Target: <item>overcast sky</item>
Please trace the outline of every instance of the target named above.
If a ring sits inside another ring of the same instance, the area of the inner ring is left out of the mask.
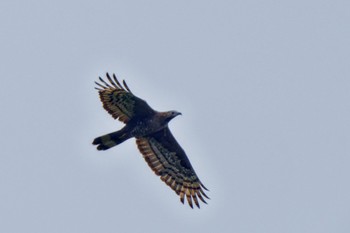
[[[206,1],[102,1],[4,1],[0,1],[0,70],[1,80],[0,103],[1,108],[0,135],[1,146],[0,167],[0,232],[13,233],[33,232],[38,233],[157,232],[288,233],[333,232],[350,233],[350,122],[350,2],[346,0],[314,0],[274,1],[270,0]],[[97,151],[91,143],[95,137],[120,129],[123,125],[114,119],[103,109],[93,82],[108,71],[126,80],[133,93],[146,100],[156,110],[178,110],[184,114],[170,122],[170,129],[184,149],[202,182],[210,189],[208,206],[203,204],[199,210],[181,204],[177,195],[154,175],[138,151],[134,138],[106,152]]]

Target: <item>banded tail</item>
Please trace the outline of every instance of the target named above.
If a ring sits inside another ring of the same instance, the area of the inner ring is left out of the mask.
[[[121,143],[130,138],[130,136],[122,130],[121,130],[119,131],[118,131],[108,134],[95,138],[92,144],[94,145],[98,145],[97,148],[97,150],[106,150],[111,148]]]

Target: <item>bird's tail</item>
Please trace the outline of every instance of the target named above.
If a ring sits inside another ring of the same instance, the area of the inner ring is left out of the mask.
[[[95,138],[92,144],[95,145],[97,145],[97,150],[106,150],[119,144],[130,138],[130,136],[122,130],[121,130],[119,131],[118,131],[108,134]]]

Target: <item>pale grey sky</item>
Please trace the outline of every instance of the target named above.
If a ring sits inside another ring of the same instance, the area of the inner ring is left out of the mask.
[[[219,1],[27,1],[0,1],[0,72],[2,83],[0,95],[1,114],[0,137],[2,147],[0,159],[0,232],[12,233],[139,232],[270,233],[350,232],[350,143],[350,26],[350,2],[337,0],[275,1],[267,0]],[[199,210],[181,204],[177,195],[154,175],[138,151],[133,139],[105,152],[98,151],[90,144],[95,137],[121,128],[122,124],[112,119],[102,107],[93,82],[108,71],[127,81],[131,90],[157,110],[178,110],[184,114],[171,122],[171,130],[188,155],[199,177],[210,190],[211,200]]]

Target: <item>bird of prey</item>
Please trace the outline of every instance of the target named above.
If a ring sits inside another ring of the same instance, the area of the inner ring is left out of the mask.
[[[182,114],[176,111],[159,112],[154,110],[143,100],[132,93],[124,80],[122,85],[113,73],[113,80],[107,72],[108,83],[99,77],[101,83],[95,82],[98,86],[97,89],[102,103],[105,110],[115,118],[126,124],[123,128],[117,131],[98,137],[93,141],[93,145],[97,145],[97,150],[107,150],[129,139],[134,137],[139,150],[154,173],[180,196],[180,201],[184,203],[185,196],[191,208],[193,208],[193,201],[198,208],[200,208],[199,199],[206,204],[204,197],[210,199],[203,190],[208,190],[199,179],[185,153],[172,134],[168,127],[168,123],[175,117]]]

